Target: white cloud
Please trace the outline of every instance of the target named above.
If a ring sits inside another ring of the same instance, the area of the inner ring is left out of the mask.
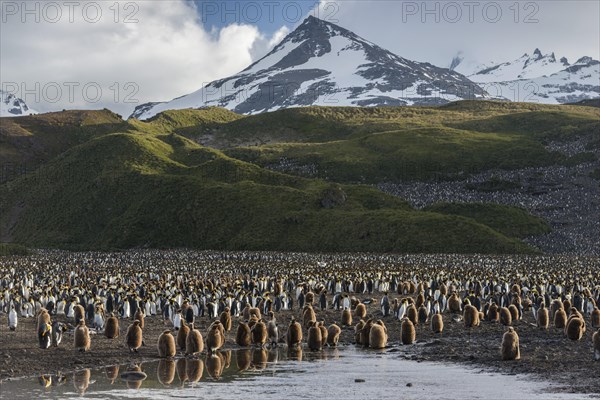
[[[274,33],[270,38],[264,35],[262,35],[255,41],[251,51],[253,61],[259,60],[263,57],[275,46],[281,42],[290,31],[288,27],[283,26]]]
[[[114,2],[85,2],[74,8],[70,19],[68,7],[62,7],[62,17],[55,23],[50,22],[57,15],[51,8],[44,10],[43,5],[38,9],[39,23],[35,21],[35,14],[22,14],[20,9],[13,15],[14,9],[3,9],[0,42],[0,79],[4,88],[13,91],[17,84],[19,95],[33,108],[42,112],[70,108],[110,108],[127,116],[135,106],[144,102],[167,100],[195,91],[204,84],[240,71],[250,64],[258,48],[263,47],[263,52],[275,38],[267,38],[253,25],[231,24],[216,32],[206,32],[191,1],[178,0],[167,2],[144,1],[134,3],[138,8],[127,6],[127,1],[119,2],[119,15],[115,14]],[[102,15],[95,24],[88,21],[96,19],[95,5],[101,5]],[[86,101],[95,99],[98,86],[103,96],[96,102]],[[124,23],[127,15],[138,23]],[[24,3],[14,2],[19,7]],[[133,99],[139,103],[129,103]]]

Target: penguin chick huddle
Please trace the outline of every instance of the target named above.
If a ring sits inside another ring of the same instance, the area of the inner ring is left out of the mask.
[[[353,344],[376,350],[457,336],[467,349],[477,346],[482,331],[494,340],[493,351],[497,359],[526,361],[531,353],[520,349],[519,334],[557,339],[567,347],[571,342],[587,351],[590,360],[600,360],[599,336],[600,322],[600,262],[596,259],[577,259],[562,257],[498,257],[443,255],[400,256],[355,254],[315,255],[299,253],[241,253],[146,250],[117,253],[70,253],[54,251],[41,251],[31,256],[0,258],[0,314],[5,316],[9,332],[19,332],[23,320],[36,320],[35,334],[31,332],[32,346],[48,352],[61,345],[63,335],[68,335],[75,352],[93,354],[95,344],[118,350],[125,342],[126,357],[136,357],[139,352],[167,359],[182,356],[194,359],[201,354],[216,354],[225,347],[253,347],[259,349],[286,346],[290,349],[321,351],[324,347]],[[10,334],[3,335],[3,340],[10,342]]]

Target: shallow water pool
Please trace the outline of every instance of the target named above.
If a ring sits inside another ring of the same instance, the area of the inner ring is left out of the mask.
[[[145,362],[139,365],[126,365],[81,371],[63,376],[49,376],[18,379],[0,383],[0,397],[7,399],[57,398],[97,398],[192,399],[203,398],[218,399],[253,398],[344,399],[481,399],[526,400],[583,399],[591,397],[580,394],[554,393],[552,384],[523,375],[505,375],[488,373],[458,365],[410,361],[400,358],[398,353],[367,351],[345,347],[337,349],[327,349],[321,352],[298,351],[290,353],[284,348],[269,350],[232,350],[220,352],[217,356],[203,356],[197,359],[183,359]]]

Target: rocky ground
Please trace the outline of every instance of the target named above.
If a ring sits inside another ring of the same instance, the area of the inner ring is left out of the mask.
[[[544,253],[595,256],[600,256],[600,182],[591,176],[592,172],[600,167],[600,161],[573,166],[556,166],[510,170],[493,170],[452,181],[403,183],[399,184],[387,183],[381,184],[377,187],[387,193],[401,197],[417,208],[422,208],[437,202],[492,203],[519,207],[550,222],[553,231],[549,234],[525,239],[527,242],[541,249]],[[487,191],[476,190],[472,188],[494,179],[514,183],[519,186],[509,190]]]
[[[504,327],[498,324],[485,322],[470,332],[465,329],[462,322],[453,322],[449,314],[444,315],[445,330],[442,335],[433,334],[428,325],[418,327],[416,344],[403,347],[400,343],[400,323],[392,317],[384,318],[389,332],[389,346],[386,351],[411,360],[461,363],[491,371],[512,374],[532,374],[533,378],[552,381],[558,384],[557,390],[564,392],[591,393],[600,394],[600,362],[594,362],[591,338],[592,333],[589,325],[585,336],[581,341],[573,342],[564,337],[562,331],[552,328],[546,331],[533,326],[533,317],[527,312],[524,320],[515,322],[514,327],[520,335],[522,360],[518,361],[501,361],[500,345]],[[161,317],[146,318],[144,333],[145,346],[141,348],[138,354],[130,354],[125,343],[125,330],[130,321],[121,321],[121,336],[113,340],[107,339],[101,334],[93,335],[91,351],[86,353],[76,352],[73,348],[73,336],[67,333],[59,347],[42,350],[37,347],[34,319],[21,319],[16,332],[9,331],[5,323],[0,324],[0,380],[8,380],[19,377],[61,373],[65,374],[77,370],[157,359],[156,341],[159,335],[166,327]],[[277,316],[281,337],[285,334],[290,318],[294,316],[299,317],[298,311],[285,311]],[[317,311],[317,318],[325,320],[327,324],[341,320],[341,312],[333,310]],[[354,346],[354,331],[352,327],[343,328],[340,346]],[[237,325],[234,321],[233,329],[228,335],[225,348],[235,349],[235,330]],[[196,325],[204,335],[210,321],[206,317],[198,319]],[[368,310],[376,318],[381,315],[373,303]]]

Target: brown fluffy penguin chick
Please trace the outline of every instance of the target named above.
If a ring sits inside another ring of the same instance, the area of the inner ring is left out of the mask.
[[[79,323],[79,321],[84,320],[85,322],[85,311],[83,306],[79,304],[78,304],[73,307],[74,314],[74,318],[76,323]]]
[[[456,293],[452,293],[448,299],[448,308],[451,313],[459,313],[461,310],[461,303],[460,299]]]
[[[328,329],[327,344],[330,346],[335,347],[338,345],[339,339],[341,332],[341,328],[335,323],[331,325],[330,325]]]
[[[519,311],[517,307],[513,304],[510,304],[508,307],[509,313],[510,311],[512,321],[517,321],[520,319],[519,316]]]
[[[176,340],[177,342],[177,346],[178,346],[180,350],[185,351],[186,349],[186,340],[190,329],[184,319],[183,320],[182,318],[180,327],[178,331]]]
[[[499,312],[500,316],[500,321],[502,325],[507,326],[511,326],[512,324],[512,316],[508,308],[505,307],[501,307]]]
[[[570,318],[567,325],[566,332],[567,337],[571,340],[577,341],[581,339],[585,332],[585,322],[579,316],[574,318]]]
[[[564,311],[563,303],[559,299],[555,299],[551,302],[550,309],[550,318],[553,319],[555,315],[558,310],[562,310]]]
[[[252,343],[257,346],[263,347],[267,341],[268,337],[268,334],[266,326],[262,320],[257,321],[251,329],[251,333]]]
[[[243,347],[247,347],[251,345],[251,332],[250,328],[246,322],[240,321],[237,328],[236,333],[236,345]]]
[[[408,345],[413,344],[416,340],[416,333],[414,325],[408,318],[403,318],[401,326],[401,341],[403,345]]]
[[[361,303],[359,303],[354,311],[354,313],[355,317],[360,319],[365,318],[367,314],[367,310],[365,304]]]
[[[186,346],[185,355],[196,355],[204,350],[204,343],[203,338],[200,331],[194,328],[193,322],[189,327],[189,331],[186,338]]]
[[[466,305],[464,309],[463,317],[464,323],[465,328],[471,328],[480,326],[479,312],[476,307],[475,307],[471,305]]]
[[[517,333],[513,327],[509,327],[507,332],[504,333],[502,343],[501,349],[502,355],[502,360],[520,360],[520,354],[519,337]]]
[[[219,349],[224,345],[225,341],[223,326],[220,321],[215,321],[210,327],[207,335],[206,342],[206,346],[209,352],[213,352]]]
[[[75,349],[84,352],[89,351],[91,346],[91,341],[88,328],[85,324],[85,320],[80,320],[75,330],[74,335],[74,345]]]
[[[594,358],[596,361],[600,361],[600,327],[597,332],[595,332],[592,338],[594,350]]]
[[[444,325],[442,315],[439,313],[437,313],[433,315],[431,322],[431,326],[433,333],[440,333],[440,335],[443,331]]]
[[[596,307],[595,307],[591,315],[591,324],[592,328],[600,328],[600,309],[599,309]]]
[[[322,342],[321,330],[317,325],[315,321],[310,321],[308,331],[307,344],[308,342],[308,348],[313,351],[317,351],[321,350]]]
[[[564,331],[566,336],[568,336],[568,332],[567,331],[570,323],[572,319],[577,319],[581,320],[581,325],[582,335],[585,334],[586,328],[585,320],[579,311],[572,307],[570,310],[570,314],[567,320],[566,326]]]
[[[140,328],[143,330],[145,326],[145,315],[140,307],[139,307],[134,316],[134,320],[138,320]]]
[[[429,312],[427,308],[423,305],[421,305],[418,309],[418,322],[423,325],[427,323],[429,315]]]
[[[292,317],[287,331],[286,340],[288,347],[295,347],[301,345],[303,337],[302,329],[299,323]]]
[[[223,326],[225,331],[227,332],[231,331],[232,327],[232,322],[230,310],[227,306],[224,311],[220,314],[220,321]]]
[[[382,349],[386,347],[387,343],[387,335],[384,326],[377,324],[372,324],[369,334],[369,347],[373,349]]]
[[[37,320],[36,332],[40,332],[40,327],[44,327],[47,325],[51,325],[51,319],[49,314],[47,310],[43,308],[39,311],[38,315]]]
[[[305,303],[311,305],[315,304],[314,303],[314,293],[311,291],[309,291],[305,296]]]
[[[553,323],[555,328],[561,329],[565,329],[566,327],[567,320],[567,316],[563,308],[562,307],[558,309],[557,309],[554,315],[554,318]]]
[[[248,321],[250,318],[250,306],[251,305],[247,304],[246,305],[242,311],[242,316],[244,320]]]
[[[325,347],[325,346],[327,343],[328,335],[328,331],[326,327],[325,328],[325,323],[323,319],[322,321],[318,322],[317,325],[321,331],[321,348]]]
[[[140,322],[137,320],[135,320],[132,325],[130,325],[127,332],[126,341],[128,347],[130,351],[137,352],[137,349],[142,346],[143,337],[142,336],[142,330],[140,326]]]
[[[353,320],[351,311],[347,308],[345,308],[342,312],[342,326],[351,326],[352,324],[352,320]]]
[[[360,344],[367,347],[369,346],[369,337],[371,328],[373,324],[374,323],[372,319],[368,319],[364,325],[361,331],[360,336]]]
[[[106,323],[104,333],[107,338],[112,339],[117,338],[119,335],[119,322],[117,318],[113,315],[112,315],[107,319]]]
[[[157,345],[159,357],[164,358],[174,357],[176,353],[176,348],[175,339],[172,334],[170,330],[166,330],[159,336]]]
[[[498,322],[500,318],[500,315],[498,306],[494,303],[492,303],[488,309],[487,318],[488,321],[494,322]]]
[[[417,289],[419,292],[415,300],[415,304],[417,308],[420,308],[423,304],[424,306],[425,300],[424,293],[418,288]],[[420,283],[419,285],[421,285]]]
[[[571,301],[569,299],[565,299],[563,302],[563,307],[568,316],[569,315],[571,310]]]
[[[255,307],[251,307],[249,310],[249,317],[255,316],[256,318],[256,319],[260,320],[262,317],[262,315],[260,309]]]
[[[548,310],[545,306],[543,302],[537,312],[536,323],[537,323],[537,327],[543,329],[548,329],[549,325],[549,314]]]
[[[418,323],[418,311],[415,305],[413,304],[411,304],[408,308],[406,316],[412,323],[412,324],[416,326]]]
[[[365,325],[365,321],[361,319],[357,324],[355,327],[355,343],[358,345],[362,344],[361,343],[361,332]]]
[[[303,313],[303,326],[307,328],[307,330],[309,326],[309,322],[314,321],[316,322],[316,315],[312,307],[313,306],[307,305],[304,310]]]

